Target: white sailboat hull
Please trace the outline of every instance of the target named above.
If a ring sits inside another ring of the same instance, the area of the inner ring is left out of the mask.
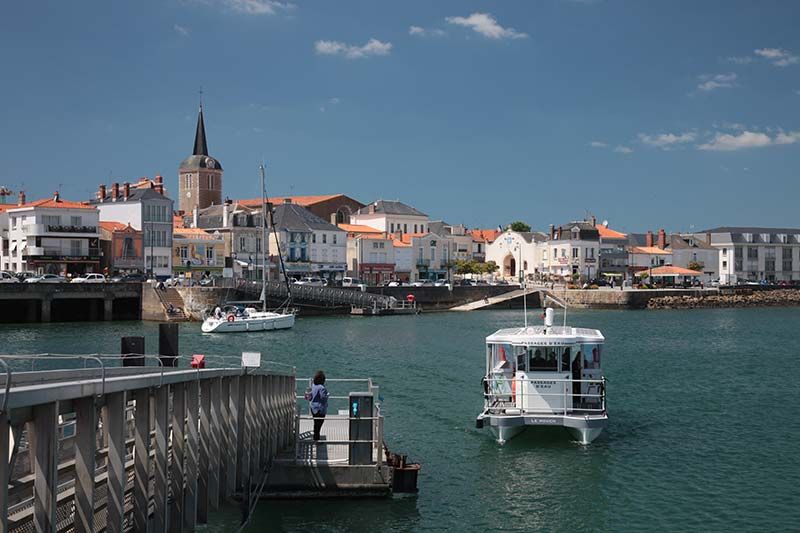
[[[233,321],[225,317],[219,319],[212,317],[207,318],[203,323],[201,328],[204,333],[223,333],[257,331],[261,331],[293,328],[295,321],[295,315],[290,313],[256,312],[242,317],[233,317]]]

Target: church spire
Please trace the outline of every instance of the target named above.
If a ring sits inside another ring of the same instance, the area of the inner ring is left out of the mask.
[[[201,102],[199,111],[196,132],[193,155],[203,155],[208,156],[208,151],[204,124],[202,103]]]

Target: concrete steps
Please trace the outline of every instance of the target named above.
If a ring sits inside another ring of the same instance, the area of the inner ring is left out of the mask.
[[[185,304],[183,299],[176,289],[172,288],[167,288],[164,290],[154,287],[153,290],[155,290],[163,307],[166,318],[169,321],[187,321],[189,318],[185,311]],[[172,313],[169,312],[170,304],[173,309]]]
[[[490,297],[480,300],[457,306],[450,309],[452,311],[471,311],[495,305],[538,292],[542,289],[540,288],[528,288],[526,289],[518,289],[496,296]]]

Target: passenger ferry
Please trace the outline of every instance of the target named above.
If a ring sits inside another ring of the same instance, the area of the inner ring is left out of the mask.
[[[608,421],[605,398],[605,380],[601,367],[601,357],[604,338],[600,330],[566,327],[566,311],[563,326],[553,326],[554,309],[546,308],[544,315],[544,325],[499,330],[486,338],[486,374],[483,380],[484,408],[476,421],[477,428],[489,427],[501,445],[531,426],[560,426],[566,428],[581,444],[589,444],[601,434]]]

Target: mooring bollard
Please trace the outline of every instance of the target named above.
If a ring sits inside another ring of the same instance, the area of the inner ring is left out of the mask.
[[[144,356],[145,352],[145,338],[140,336],[121,337],[121,347],[120,352],[122,356],[122,366],[126,367],[133,366],[145,366],[145,360]]]
[[[176,323],[161,323],[159,326],[159,354],[161,362],[164,367],[173,367],[177,366],[177,359],[179,355],[179,325]]]

